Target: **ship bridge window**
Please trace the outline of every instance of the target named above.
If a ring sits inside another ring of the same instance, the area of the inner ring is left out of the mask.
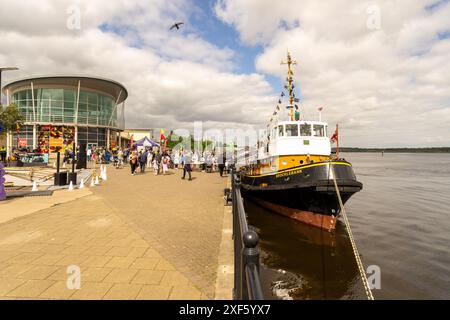
[[[285,128],[286,134],[286,136],[295,137],[293,136],[298,136],[298,125],[296,124],[286,124],[286,130]]]
[[[280,137],[284,136],[284,134],[283,125],[279,125],[278,128],[278,134]]]
[[[324,125],[313,125],[314,136],[317,137],[323,137],[325,136],[325,132]]]
[[[309,124],[300,124],[300,132],[301,136],[311,136],[311,125]]]

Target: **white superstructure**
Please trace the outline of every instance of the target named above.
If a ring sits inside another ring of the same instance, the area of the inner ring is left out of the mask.
[[[331,152],[331,147],[330,140],[327,133],[327,122],[311,121],[279,121],[269,128],[268,139],[267,143],[260,150],[258,158],[262,159],[267,157],[289,155],[315,155],[330,156]]]

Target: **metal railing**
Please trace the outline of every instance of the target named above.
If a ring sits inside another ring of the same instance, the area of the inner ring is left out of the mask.
[[[233,169],[231,172],[231,194],[233,221],[234,260],[234,279],[233,300],[264,300],[260,278],[260,254],[258,246],[259,238],[256,232],[249,229],[240,189],[240,180]]]

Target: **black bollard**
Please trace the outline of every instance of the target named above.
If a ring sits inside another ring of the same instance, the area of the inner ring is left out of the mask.
[[[57,155],[57,173],[61,172],[60,171],[60,153],[58,150]]]
[[[60,172],[60,153],[58,150],[57,155],[57,171],[54,175],[54,185],[57,186],[62,186],[67,185],[67,172]]]

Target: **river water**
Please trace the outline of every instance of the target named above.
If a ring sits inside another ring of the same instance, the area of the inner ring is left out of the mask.
[[[362,191],[354,195],[346,204],[346,210],[358,248],[365,266],[376,265],[380,270],[380,289],[373,289],[374,299],[450,299],[450,154],[411,154],[347,153],[341,155],[352,163],[358,179],[364,186]],[[263,287],[267,298],[278,299],[366,299],[345,226],[341,217],[335,232],[331,234],[270,212],[245,199],[245,204],[250,223],[260,235]]]

